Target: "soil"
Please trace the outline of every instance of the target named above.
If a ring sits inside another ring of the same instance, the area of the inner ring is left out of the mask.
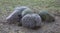
[[[59,16],[55,16],[56,19],[55,22],[47,23],[43,23],[42,27],[36,30],[30,29],[20,26],[8,24],[4,22],[0,21],[0,33],[60,33],[60,17]]]

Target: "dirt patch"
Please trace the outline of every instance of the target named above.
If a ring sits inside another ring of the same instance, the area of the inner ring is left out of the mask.
[[[8,24],[4,22],[0,22],[0,33],[60,33],[60,17],[56,16],[55,19],[56,17],[56,21],[51,23],[47,23],[45,24],[40,28],[36,30],[28,29],[21,26],[11,25]]]

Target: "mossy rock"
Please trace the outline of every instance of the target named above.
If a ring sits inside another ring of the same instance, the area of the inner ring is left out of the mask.
[[[55,19],[54,15],[50,13],[47,11],[40,11],[39,13],[40,17],[41,15],[42,21],[51,22],[55,21]]]
[[[27,14],[33,14],[34,12],[29,8],[27,9],[25,9],[22,13],[22,17]]]

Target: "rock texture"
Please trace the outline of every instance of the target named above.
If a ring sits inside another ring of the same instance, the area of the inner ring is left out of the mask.
[[[37,14],[29,14],[25,15],[22,19],[22,25],[23,27],[32,28],[36,28],[41,26],[41,17]]]

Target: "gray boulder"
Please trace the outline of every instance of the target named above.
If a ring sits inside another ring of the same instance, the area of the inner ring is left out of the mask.
[[[22,26],[25,27],[35,29],[41,27],[41,17],[37,14],[26,14],[21,20],[22,22]]]
[[[21,24],[20,20],[22,17],[22,15],[21,15],[24,10],[29,8],[25,6],[20,6],[22,7],[18,7],[14,8],[14,11],[6,18],[7,22],[11,24],[11,23],[15,23],[20,22]]]

